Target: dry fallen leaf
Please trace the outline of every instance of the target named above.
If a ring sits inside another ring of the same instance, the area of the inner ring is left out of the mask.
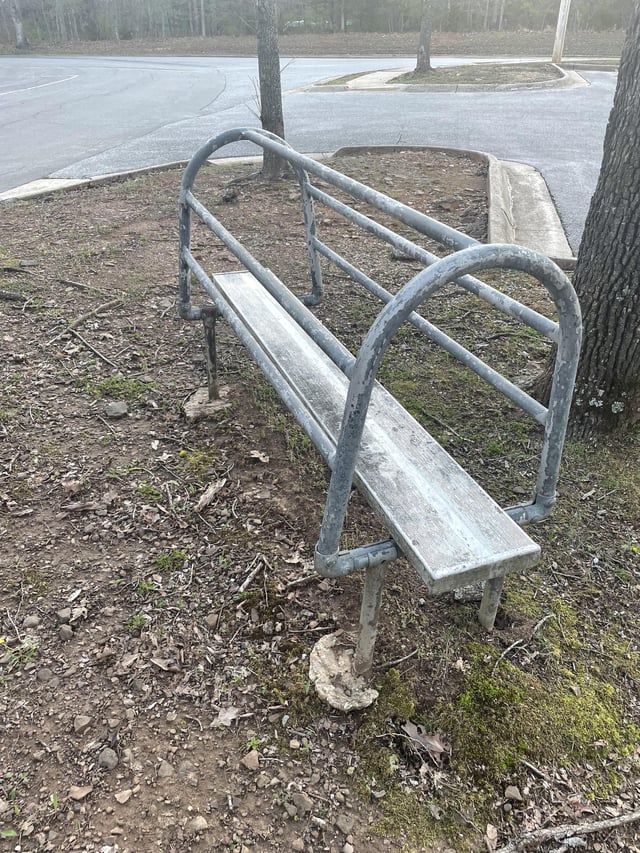
[[[240,710],[234,706],[229,706],[224,708],[221,708],[214,722],[217,725],[223,725],[229,727],[239,716]]]
[[[215,482],[210,485],[200,497],[195,507],[195,512],[200,512],[210,504],[217,493],[223,488],[227,481],[226,478],[215,481]]]
[[[498,831],[496,827],[491,824],[487,824],[484,840],[487,849],[487,853],[494,853],[497,847]]]
[[[439,737],[425,733],[422,727],[411,722],[407,721],[401,728],[418,748],[422,748],[426,750],[429,756],[436,764],[440,764],[442,760],[441,755],[449,752],[448,748]]]

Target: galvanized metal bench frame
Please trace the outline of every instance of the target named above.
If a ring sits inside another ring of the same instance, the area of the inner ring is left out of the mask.
[[[210,397],[217,396],[215,321],[220,314],[230,323],[332,470],[319,539],[315,549],[315,568],[324,577],[337,578],[359,569],[366,569],[358,646],[355,662],[356,672],[367,673],[371,668],[385,565],[403,553],[401,545],[393,539],[341,552],[340,541],[366,418],[378,368],[385,351],[397,330],[408,321],[513,402],[545,428],[538,474],[531,502],[503,509],[505,514],[520,526],[546,518],[553,506],[581,341],[581,316],[577,297],[567,277],[553,262],[538,253],[514,245],[485,245],[377,191],[293,150],[286,142],[264,131],[244,128],[223,132],[201,147],[185,169],[180,196],[179,313],[186,320],[204,321]],[[297,298],[272,272],[261,265],[194,195],[194,182],[200,168],[220,147],[243,140],[278,154],[291,165],[300,186],[311,286],[309,293]],[[216,284],[216,275],[209,276],[190,251],[191,213],[195,213],[284,310],[348,378],[349,386],[339,437],[335,445],[304,408],[256,340],[246,330]],[[549,403],[547,408],[415,312],[428,297],[449,283],[454,283],[507,315],[542,333],[556,345],[556,359]],[[317,234],[314,201],[326,206],[425,266],[394,296],[322,241]],[[320,261],[324,257],[386,304],[368,332],[356,359],[304,307],[319,304],[324,294]],[[556,323],[472,275],[488,268],[518,270],[532,275],[546,287],[559,315]],[[310,174],[455,251],[441,259],[312,184]],[[493,627],[505,574],[511,568],[506,564],[495,577],[487,570],[479,620],[488,630]],[[198,307],[191,303],[191,276],[195,277],[214,303]]]

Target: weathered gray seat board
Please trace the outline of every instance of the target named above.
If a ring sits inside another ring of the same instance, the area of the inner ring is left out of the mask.
[[[569,281],[559,268],[539,254],[514,246],[486,246],[376,191],[292,150],[285,142],[261,130],[239,129],[219,134],[196,153],[185,171],[180,198],[180,314],[184,319],[204,321],[210,394],[215,394],[215,318],[224,316],[333,470],[314,559],[317,570],[326,577],[339,577],[363,567],[366,572],[355,670],[370,671],[385,564],[404,553],[433,593],[451,590],[477,580],[486,581],[479,619],[486,628],[493,627],[505,573],[530,568],[538,561],[540,550],[520,526],[545,517],[552,509],[580,344],[581,320],[577,299]],[[498,390],[544,427],[542,451],[531,502],[502,510],[375,379],[382,357],[394,334],[407,321]],[[311,287],[309,293],[299,299],[239,243],[193,194],[196,173],[215,150],[240,139],[249,141],[288,160],[298,178],[301,194]],[[430,295],[453,282],[502,312],[544,334],[558,346],[549,406],[545,407],[415,312]],[[317,231],[313,201],[323,204],[426,266],[394,296],[324,243]],[[306,307],[322,300],[322,256],[386,304],[369,331],[355,359]],[[547,288],[559,315],[556,323],[473,276],[487,268],[516,269],[533,275]],[[391,539],[348,550],[339,548],[352,483],[357,484],[390,533]],[[311,175],[457,251],[441,259],[313,185]],[[219,274],[206,271],[190,251],[190,218],[194,212],[242,264],[243,272]],[[192,275],[211,300],[202,307],[191,303]]]
[[[439,593],[510,571],[528,569],[538,561],[540,549],[530,538],[378,382],[371,401],[356,466],[356,483],[374,509],[378,512],[401,551],[418,571],[432,593]],[[213,275],[213,284],[219,296],[218,307],[223,299],[281,374],[285,383],[298,397],[310,417],[320,426],[333,449],[337,445],[349,384],[345,375],[249,272]],[[309,312],[311,322],[320,322]]]

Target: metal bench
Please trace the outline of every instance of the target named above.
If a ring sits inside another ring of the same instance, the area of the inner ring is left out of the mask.
[[[196,153],[185,170],[180,197],[179,313],[184,319],[204,321],[210,397],[217,395],[215,340],[215,319],[222,316],[230,325],[332,470],[319,538],[315,548],[315,567],[322,576],[337,578],[359,569],[366,569],[358,643],[354,659],[355,673],[366,675],[371,669],[385,565],[402,554],[415,568],[433,594],[485,582],[479,617],[484,628],[493,628],[505,573],[530,569],[540,560],[540,549],[521,526],[545,518],[552,508],[580,346],[581,324],[579,304],[570,282],[558,267],[542,255],[513,245],[484,245],[290,148],[284,141],[261,130],[239,129],[217,135]],[[377,368],[394,333],[408,321],[506,396],[545,428],[535,492],[529,502],[503,510],[376,380]],[[242,139],[273,152],[289,162],[300,184],[310,269],[311,292],[299,298],[245,249],[194,195],[193,184],[199,169],[217,148]],[[415,312],[431,293],[453,282],[499,310],[546,335],[558,347],[549,407],[542,405]],[[315,227],[314,202],[320,202],[425,266],[394,297],[321,240]],[[355,358],[308,309],[323,298],[320,258],[324,257],[385,303]],[[556,323],[471,275],[487,268],[517,269],[533,275],[546,287],[557,308]],[[339,550],[350,490],[354,482],[383,522],[391,538],[349,550]],[[311,175],[457,251],[440,259],[312,184]],[[194,212],[239,260],[243,271],[220,274],[205,271],[190,250],[190,222]],[[191,277],[203,287],[211,302],[198,307],[191,302]]]

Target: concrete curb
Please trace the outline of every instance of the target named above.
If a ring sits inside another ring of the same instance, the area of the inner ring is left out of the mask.
[[[537,250],[549,256],[564,268],[573,268],[575,261],[557,212],[544,180],[537,170],[525,164],[504,161],[484,152],[437,146],[360,146],[342,148],[332,153],[319,153],[306,155],[318,160],[329,160],[340,155],[371,153],[386,153],[407,150],[429,151],[462,154],[488,164],[487,190],[488,194],[488,241],[496,243],[513,243]],[[178,161],[160,165],[83,179],[41,179],[4,192],[0,196],[0,204],[39,198],[59,192],[92,187],[125,180],[164,170],[184,167],[188,161]],[[209,160],[212,165],[223,165],[243,163],[259,163],[263,158],[259,155],[250,157],[232,157]]]
[[[333,85],[329,82],[319,82],[303,88],[302,91],[342,92],[349,91],[373,91],[421,93],[484,92],[503,92],[557,88],[561,89],[588,86],[588,82],[574,70],[570,70],[554,65],[562,76],[557,78],[529,83],[495,84],[398,84],[388,82],[401,74],[414,70],[406,67],[373,72],[361,76],[342,84]]]

